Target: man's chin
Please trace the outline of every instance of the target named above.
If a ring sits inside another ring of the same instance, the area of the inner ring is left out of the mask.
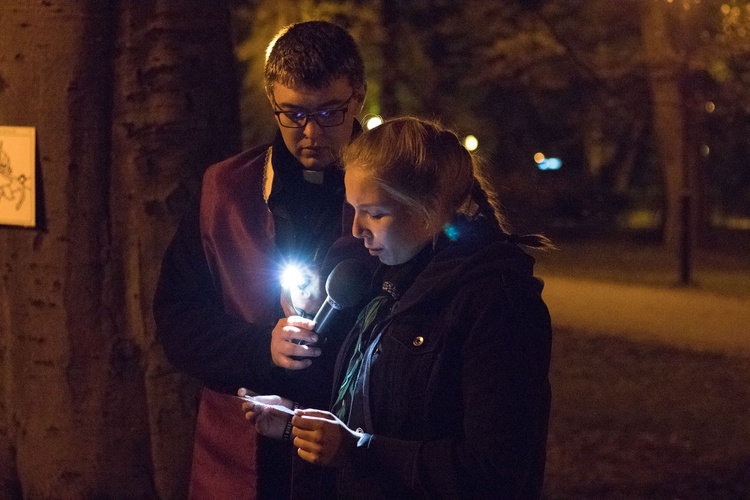
[[[333,163],[333,158],[306,158],[298,158],[300,162],[305,170],[316,171],[323,171]]]

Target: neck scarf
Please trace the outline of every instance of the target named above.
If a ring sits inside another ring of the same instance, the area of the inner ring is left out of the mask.
[[[377,356],[377,348],[382,333],[387,327],[387,319],[394,306],[429,262],[434,249],[432,245],[428,245],[408,262],[397,266],[381,266],[378,275],[383,277],[380,293],[362,310],[352,331],[358,332],[358,338],[336,398],[331,411],[348,425],[369,427],[368,388],[369,372]]]

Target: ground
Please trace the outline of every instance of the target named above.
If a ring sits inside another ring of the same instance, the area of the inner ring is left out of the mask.
[[[750,499],[750,359],[706,352],[700,353],[673,347],[555,329],[551,378],[553,390],[545,495],[546,499],[626,499],[637,498],[660,499]]]

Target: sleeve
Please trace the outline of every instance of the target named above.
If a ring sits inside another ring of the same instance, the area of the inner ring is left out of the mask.
[[[272,328],[252,324],[224,312],[220,290],[211,275],[201,242],[199,219],[199,203],[195,203],[184,217],[164,256],[153,306],[158,339],[163,346],[170,362],[178,369],[194,377],[213,389],[234,392],[239,386],[247,386],[258,392],[271,392],[274,371],[269,348]]]
[[[430,418],[450,419],[457,408],[461,410],[453,435],[444,439],[428,441],[407,441],[379,435],[367,435],[360,441],[354,462],[356,468],[364,474],[369,470],[381,470],[404,485],[418,497],[433,498],[539,498],[542,492],[551,391],[548,378],[551,344],[551,329],[548,311],[540,296],[531,286],[515,287],[510,293],[488,282],[474,288],[483,291],[475,296],[474,304],[464,304],[463,309],[472,312],[463,316],[467,336],[460,352],[461,401],[446,400]]]

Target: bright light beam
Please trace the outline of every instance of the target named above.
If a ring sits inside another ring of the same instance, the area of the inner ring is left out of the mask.
[[[298,266],[290,264],[284,267],[280,277],[281,285],[284,288],[288,289],[295,287],[303,289],[309,282],[302,269]]]

